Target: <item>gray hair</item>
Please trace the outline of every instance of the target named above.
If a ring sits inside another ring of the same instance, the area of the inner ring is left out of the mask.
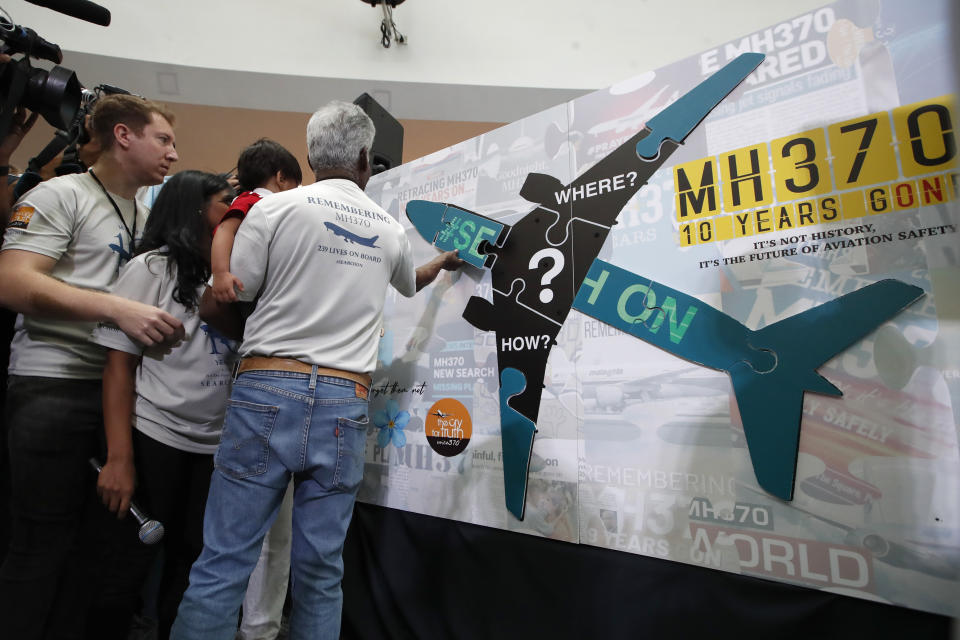
[[[351,171],[355,170],[360,151],[365,148],[369,154],[374,140],[375,130],[372,120],[358,105],[340,101],[332,101],[317,110],[310,119],[307,126],[307,137],[308,157],[311,168],[315,171],[323,169],[345,169]]]

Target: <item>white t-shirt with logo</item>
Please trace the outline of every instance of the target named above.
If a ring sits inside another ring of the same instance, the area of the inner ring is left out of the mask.
[[[23,196],[15,207],[4,236],[3,250],[25,250],[53,258],[57,261],[50,273],[52,277],[79,288],[107,291],[116,279],[119,269],[131,256],[129,232],[104,192],[91,175],[85,173],[57,177],[39,184]],[[11,349],[9,372],[18,375],[81,379],[101,378],[105,355],[103,349],[88,339],[96,323],[52,319],[20,315],[17,319]],[[129,228],[133,231],[134,201],[110,194],[122,213]],[[137,205],[136,235],[141,236],[149,210],[142,203]]]
[[[125,266],[112,290],[112,294],[159,307],[184,323],[185,339],[171,347],[165,345],[146,348],[112,325],[101,324],[94,331],[92,340],[101,346],[143,356],[136,378],[136,400],[133,424],[140,431],[163,444],[186,451],[208,454],[214,453],[219,442],[223,418],[229,393],[233,362],[236,355],[236,345],[200,319],[199,314],[173,299],[176,282],[176,265],[169,262],[162,249],[137,256]],[[198,287],[198,295],[202,294],[205,283]]]
[[[371,373],[375,367],[387,284],[409,298],[415,293],[415,272],[409,242],[402,225],[366,196],[354,182],[344,179],[329,179],[267,196],[251,209],[236,233],[229,270],[245,284],[240,299],[258,301],[247,321],[240,351],[243,357],[254,355],[292,358],[320,366],[360,373]]]

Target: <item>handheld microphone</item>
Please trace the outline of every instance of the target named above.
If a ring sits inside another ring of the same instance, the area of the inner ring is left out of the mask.
[[[129,506],[129,511],[141,526],[138,533],[141,542],[148,545],[157,543],[163,538],[164,532],[164,528],[161,522],[149,518],[132,500]],[[102,468],[95,458],[90,458],[88,463],[96,470],[98,474],[102,471]]]
[[[87,0],[25,0],[28,2],[35,5],[51,9],[57,12],[102,26],[109,26],[111,19],[111,15],[109,10],[101,6]]]

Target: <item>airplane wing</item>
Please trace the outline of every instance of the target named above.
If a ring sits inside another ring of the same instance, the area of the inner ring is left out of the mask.
[[[755,348],[769,348],[776,352],[779,360],[789,362],[796,368],[815,369],[876,329],[903,309],[925,294],[922,288],[892,279],[879,281],[754,332],[751,337],[751,345]],[[804,340],[797,340],[796,336],[804,336]]]
[[[751,333],[749,341],[752,348],[768,350],[775,354],[776,364],[772,371],[759,373],[743,360],[729,368],[751,458],[759,485],[782,500],[792,501],[802,413],[803,395],[806,390],[837,396],[843,395],[839,389],[816,372],[817,368],[871,332],[924,294],[924,289],[895,280],[882,280]]]

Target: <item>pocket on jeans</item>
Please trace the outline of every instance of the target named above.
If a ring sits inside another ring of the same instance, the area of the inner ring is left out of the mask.
[[[215,455],[215,467],[227,475],[236,478],[244,478],[266,473],[269,454],[269,441],[276,419],[279,407],[232,399],[228,401],[220,444]]]
[[[337,438],[338,446],[337,464],[334,481],[337,488],[349,492],[356,492],[362,479],[365,460],[365,449],[369,419],[365,414],[360,417],[354,418],[338,418]]]

